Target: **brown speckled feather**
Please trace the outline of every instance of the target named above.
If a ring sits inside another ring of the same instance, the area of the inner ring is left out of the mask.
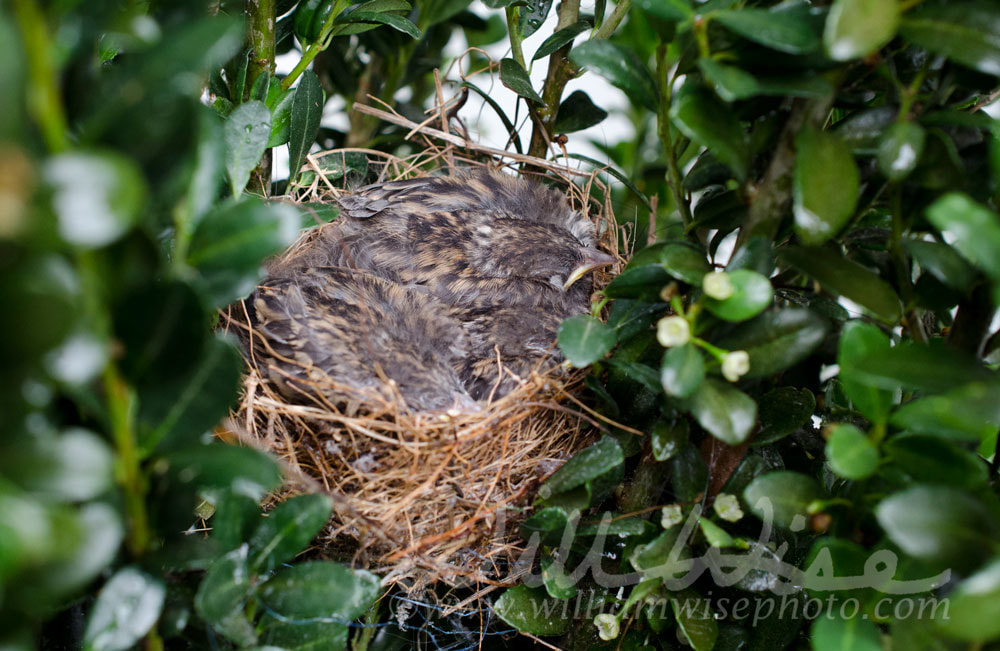
[[[296,379],[320,383],[332,381],[344,388],[330,389],[327,396],[336,402],[363,398],[365,391],[378,391],[384,386],[376,368],[396,383],[408,407],[423,410],[471,406],[472,402],[454,370],[467,355],[467,340],[460,324],[449,315],[447,307],[425,292],[410,290],[390,281],[352,269],[321,267],[304,269],[286,277],[272,278],[259,287],[252,300],[254,326],[266,339],[273,354],[261,345],[254,354],[263,358],[271,380],[290,398],[310,390]]]

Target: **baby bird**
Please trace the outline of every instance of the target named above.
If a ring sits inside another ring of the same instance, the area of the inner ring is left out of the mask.
[[[319,246],[328,256],[322,263],[369,270],[409,286],[423,287],[450,305],[471,308],[497,306],[549,307],[560,313],[576,313],[586,309],[592,286],[586,274],[615,260],[597,249],[594,225],[579,212],[572,210],[560,193],[537,184],[496,173],[480,171],[464,176],[416,179],[369,186],[340,199],[343,216],[321,235],[325,242]]]
[[[391,281],[358,270],[333,267],[310,267],[293,269],[272,269],[272,274],[248,301],[253,325],[265,341],[256,345],[254,352],[272,382],[285,396],[301,400],[319,391],[335,403],[370,400],[374,395],[392,401],[383,379],[394,380],[406,406],[414,410],[473,409],[477,408],[456,373],[468,351],[467,338],[460,324],[449,316],[449,308],[428,293],[409,290]]]

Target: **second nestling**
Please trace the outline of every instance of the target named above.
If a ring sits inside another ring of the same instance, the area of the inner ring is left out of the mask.
[[[274,384],[288,397],[306,398],[318,386],[329,386],[324,397],[335,402],[358,399],[357,391],[379,391],[391,398],[382,378],[393,380],[406,407],[417,410],[470,409],[477,401],[504,396],[543,359],[562,361],[553,343],[563,318],[588,312],[592,283],[589,272],[616,260],[597,249],[594,224],[569,206],[562,194],[537,184],[498,173],[479,171],[462,176],[423,178],[368,186],[341,198],[341,218],[323,228],[311,243],[270,267],[268,276],[248,302],[253,327],[264,339],[255,352]]]

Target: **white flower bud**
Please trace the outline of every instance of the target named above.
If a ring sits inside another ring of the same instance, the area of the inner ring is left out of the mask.
[[[662,508],[661,525],[664,529],[669,529],[683,522],[684,518],[681,505],[677,504],[671,504]]]
[[[620,624],[618,619],[615,615],[602,613],[597,615],[594,619],[594,624],[598,629],[598,633],[600,638],[605,641],[615,640],[618,636],[620,631]]]
[[[750,362],[748,352],[741,350],[730,352],[723,357],[722,366],[722,373],[726,380],[731,382],[735,382],[750,370]]]
[[[723,271],[717,271],[706,274],[703,278],[703,283],[702,287],[705,294],[710,297],[717,300],[724,300],[734,295],[735,289],[728,274]]]
[[[717,515],[722,519],[729,522],[736,522],[740,520],[744,514],[740,506],[738,498],[731,494],[723,493],[719,493],[716,498],[713,507]]]
[[[667,316],[659,320],[657,324],[657,339],[662,346],[669,348],[686,344],[690,339],[690,328],[688,323],[683,317],[677,316]]]

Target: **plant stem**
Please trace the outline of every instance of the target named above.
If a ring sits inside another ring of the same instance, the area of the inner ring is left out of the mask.
[[[520,18],[520,11],[519,7],[509,6],[506,9],[506,16],[508,24],[509,39],[513,58],[524,70],[527,70],[522,50],[523,37],[521,33]]]
[[[27,101],[29,113],[37,123],[47,147],[51,152],[63,152],[69,147],[68,127],[58,83],[58,74],[53,57],[52,46],[45,17],[37,2],[33,0],[15,0],[12,5],[21,33],[28,66],[29,82],[27,86]]]
[[[577,67],[569,60],[568,55],[572,45],[568,44],[549,56],[549,67],[542,91],[543,105],[539,107],[535,113],[536,121],[533,128],[529,149],[529,155],[539,158],[544,157],[554,130],[554,125],[558,115],[558,109],[565,86],[577,74]],[[580,0],[562,0],[558,10],[558,21],[554,31],[562,29],[576,23],[579,19]]]
[[[249,16],[249,32],[248,37],[251,48],[248,73],[247,88],[251,87],[260,74],[267,72],[273,74],[275,67],[275,34],[276,12],[275,0],[248,0],[246,10]]]
[[[128,537],[126,543],[133,556],[139,556],[149,549],[151,539],[145,502],[146,492],[145,480],[142,475],[134,425],[135,409],[136,405],[132,391],[121,376],[114,363],[109,363],[103,372],[103,382],[107,398],[113,440],[118,453],[118,480],[123,489],[128,527]]]
[[[663,146],[667,162],[667,168],[666,179],[676,206],[686,230],[692,222],[692,216],[675,155],[674,148],[670,132],[670,122],[669,115],[672,91],[672,79],[668,80],[668,73],[666,61],[667,44],[659,43],[656,52],[656,73],[660,96],[660,102],[657,117],[657,124],[658,136]]]
[[[346,7],[349,0],[338,0],[321,29],[319,38],[314,42],[308,45],[301,58],[288,75],[282,81],[281,85],[283,90],[290,88],[301,74],[305,71],[319,53],[329,47],[333,37],[334,22],[336,18]]]
[[[621,0],[615,7],[612,13],[598,28],[591,37],[591,39],[606,39],[610,37],[625,18],[631,6],[631,0]]]

